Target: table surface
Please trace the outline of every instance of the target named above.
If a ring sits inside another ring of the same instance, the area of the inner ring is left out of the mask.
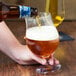
[[[75,21],[70,21],[72,22],[63,22],[58,28],[59,31],[62,31],[67,34],[74,38],[75,38],[75,40],[71,41],[68,41],[60,42],[60,44],[55,53],[55,57],[59,59],[61,64],[62,64],[62,72],[52,75],[53,74],[44,75],[40,75],[35,72],[35,69],[40,65],[34,65],[26,66],[28,65],[23,66],[18,64],[12,60],[7,56],[0,52],[0,76],[76,76],[76,23]],[[24,44],[23,35],[24,37],[25,29],[25,24],[24,22],[9,21],[11,22],[7,22],[8,27],[9,27],[21,43]],[[13,24],[11,23],[13,22]]]

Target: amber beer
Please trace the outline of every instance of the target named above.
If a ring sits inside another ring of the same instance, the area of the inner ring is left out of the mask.
[[[54,52],[57,47],[59,43],[59,38],[56,28],[53,26],[39,26],[41,27],[36,26],[38,27],[33,27],[26,30],[26,42],[28,46],[34,54],[35,54],[43,58],[47,58]]]

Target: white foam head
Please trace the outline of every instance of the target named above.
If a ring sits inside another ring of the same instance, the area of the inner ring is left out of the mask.
[[[57,31],[55,27],[53,26],[42,26],[38,27],[33,27],[26,30],[26,38],[34,40],[43,41],[54,40],[59,38],[58,32]]]

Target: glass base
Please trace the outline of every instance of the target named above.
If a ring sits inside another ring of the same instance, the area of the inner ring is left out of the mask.
[[[49,65],[45,66],[40,66],[40,67],[36,69],[36,72],[39,74],[49,74],[47,73],[55,74],[59,72],[61,72],[61,65],[59,64],[55,65],[51,65],[53,66]]]

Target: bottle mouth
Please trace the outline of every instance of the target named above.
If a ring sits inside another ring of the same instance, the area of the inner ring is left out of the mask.
[[[31,17],[39,15],[38,14],[38,9],[36,8],[32,8],[31,6]]]

